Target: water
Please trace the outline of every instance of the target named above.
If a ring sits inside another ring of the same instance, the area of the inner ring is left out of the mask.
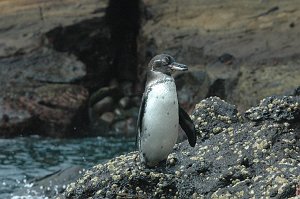
[[[135,146],[134,139],[114,138],[95,137],[93,138],[67,139],[59,139],[43,138],[36,136],[30,137],[22,137],[11,139],[0,139],[0,198],[10,198],[12,193],[20,187],[28,186],[27,182],[35,178],[44,176],[54,172],[71,166],[78,165],[88,168],[119,155],[135,150]]]

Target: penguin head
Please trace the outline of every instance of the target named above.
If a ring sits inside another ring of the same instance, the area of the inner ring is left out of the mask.
[[[171,56],[167,54],[159,54],[161,55],[156,55],[156,56],[152,58],[148,65],[148,68],[149,66],[150,70],[155,71],[162,72],[162,73],[170,75],[172,73],[177,70],[178,71],[183,71],[188,70],[187,66],[186,65],[175,62],[175,59]]]

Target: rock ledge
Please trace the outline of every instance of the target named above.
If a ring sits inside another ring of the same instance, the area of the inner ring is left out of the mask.
[[[166,165],[151,169],[145,168],[140,164],[137,152],[133,152],[113,159],[104,164],[96,165],[75,182],[68,185],[64,193],[56,198],[188,198],[261,198],[265,197],[280,198],[295,197],[299,186],[300,179],[299,175],[300,171],[299,154],[300,156],[299,125],[300,100],[299,96],[285,96],[281,97],[270,97],[262,100],[259,106],[249,109],[245,114],[245,118],[239,115],[235,107],[216,97],[206,99],[197,104],[192,117],[203,140],[199,139],[195,148],[191,148],[186,141],[175,146],[173,153],[169,155]]]

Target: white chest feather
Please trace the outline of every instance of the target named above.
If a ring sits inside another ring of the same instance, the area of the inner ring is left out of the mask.
[[[140,146],[140,149],[149,165],[153,164],[154,165],[163,160],[167,158],[168,154],[170,154],[177,140],[178,134],[179,117],[178,114],[178,101],[177,97],[176,88],[174,81],[168,81],[156,84],[152,86],[150,91],[149,91],[142,123],[142,134]]]

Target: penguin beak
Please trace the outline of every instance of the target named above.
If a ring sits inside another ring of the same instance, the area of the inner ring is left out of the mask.
[[[188,70],[188,67],[186,65],[175,62],[171,63],[169,66],[171,69],[172,70],[184,71]]]

